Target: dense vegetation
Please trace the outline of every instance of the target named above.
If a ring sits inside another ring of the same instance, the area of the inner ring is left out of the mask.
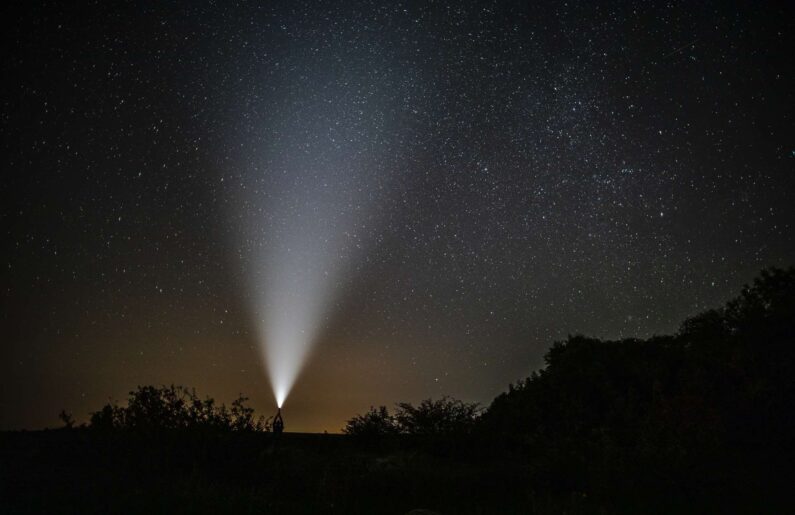
[[[454,438],[464,427],[477,448],[520,465],[534,485],[560,492],[580,492],[609,497],[633,492],[647,499],[659,494],[660,487],[702,499],[754,490],[776,496],[784,478],[792,478],[793,436],[795,429],[795,268],[766,270],[723,308],[706,311],[685,321],[676,335],[609,341],[575,335],[553,345],[545,356],[546,366],[496,398],[479,418],[476,410],[430,409],[437,404],[425,400],[419,411],[436,421],[423,423]],[[384,406],[352,419],[345,430],[350,434],[372,436],[397,432],[418,434],[413,424],[400,424],[402,413],[416,413],[399,404],[397,417],[391,417]]]
[[[248,398],[241,396],[233,402],[229,409],[223,404],[217,405],[213,398],[200,399],[194,390],[181,386],[140,386],[130,393],[126,407],[111,402],[91,415],[90,427],[95,430],[106,431],[119,430],[140,432],[185,431],[264,431],[270,428],[270,420],[263,417],[255,418],[254,409],[246,405]],[[62,420],[65,412],[61,413]]]
[[[479,405],[475,403],[467,403],[447,397],[437,400],[428,399],[423,401],[416,407],[409,403],[399,403],[393,416],[386,406],[381,406],[377,409],[372,407],[364,414],[356,416],[348,421],[342,432],[352,436],[368,438],[390,435],[442,435],[446,436],[464,434],[470,432],[474,429]]]
[[[546,355],[546,367],[497,397],[479,422],[486,433],[512,450],[532,459],[540,480],[557,481],[569,488],[593,488],[596,483],[637,487],[643,480],[687,483],[687,487],[729,476],[752,465],[747,459],[790,451],[795,430],[795,379],[795,269],[766,271],[723,308],[708,311],[685,321],[676,335],[639,340],[605,341],[577,335],[553,346]]]
[[[242,397],[227,408],[182,387],[138,387],[123,406],[111,403],[92,415],[88,428],[76,428],[69,413],[60,413],[66,429],[45,434],[5,434],[0,445],[0,511],[11,513],[87,512],[388,513],[404,513],[411,508],[426,507],[445,513],[654,513],[693,512],[782,513],[795,511],[788,489],[795,478],[793,469],[795,422],[795,269],[768,269],[725,306],[687,319],[675,335],[613,341],[577,336],[554,344],[545,356],[546,366],[496,398],[487,409],[449,398],[397,405],[393,412],[383,405],[349,420],[342,435],[270,435],[268,420],[257,419]]]

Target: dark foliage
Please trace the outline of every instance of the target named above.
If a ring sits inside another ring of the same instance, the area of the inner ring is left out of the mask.
[[[398,434],[400,431],[394,418],[385,406],[380,406],[378,409],[371,407],[368,412],[356,416],[347,421],[346,425],[343,431],[346,434],[364,438],[373,438],[382,436]]]
[[[196,395],[195,390],[180,386],[140,386],[129,394],[127,405],[122,407],[112,402],[91,415],[89,428],[101,431],[126,430],[140,432],[159,432],[167,430],[240,431],[266,431],[270,429],[269,421],[261,417],[255,418],[253,408],[246,405],[248,398],[241,396],[232,403],[229,409],[224,404],[217,405],[212,398],[201,399]]]
[[[75,421],[71,413],[67,412],[64,408],[58,415],[59,420],[63,423],[63,429],[73,429]]]
[[[348,421],[343,431],[347,434],[363,437],[371,437],[401,434],[405,435],[426,436],[458,435],[468,433],[474,426],[478,412],[478,403],[467,403],[448,397],[444,397],[438,400],[425,399],[416,407],[409,403],[399,403],[396,408],[395,414],[391,416],[386,406],[381,406],[377,409],[371,407],[369,411],[362,415],[358,415]]]
[[[661,484],[676,485],[684,491],[726,490],[757,480],[763,483],[779,474],[792,476],[790,471],[773,471],[792,450],[795,357],[795,268],[766,270],[722,309],[708,311],[685,321],[676,335],[639,340],[606,341],[575,335],[553,345],[545,357],[546,367],[497,397],[482,418],[481,429],[493,446],[523,455],[536,471],[535,479],[566,490],[653,490]]]
[[[478,411],[478,405],[474,403],[467,403],[447,397],[435,401],[430,399],[424,400],[416,407],[409,403],[399,403],[395,415],[396,422],[402,433],[414,435],[445,435],[465,433],[471,430],[474,425]]]

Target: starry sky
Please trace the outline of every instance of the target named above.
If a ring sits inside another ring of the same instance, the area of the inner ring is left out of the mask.
[[[227,403],[243,392],[264,415],[276,410],[262,353],[257,276],[280,275],[267,251],[285,234],[328,243],[313,257],[332,266],[311,350],[284,410],[287,430],[338,432],[347,418],[374,405],[449,395],[486,404],[510,383],[539,368],[549,344],[576,332],[613,339],[674,332],[683,318],[728,300],[763,267],[795,264],[795,132],[793,128],[793,8],[785,2],[286,2],[102,2],[77,5],[31,2],[3,10],[2,147],[2,257],[0,315],[0,429],[55,427],[61,407],[83,420],[109,399],[121,399],[138,384],[186,384]]]

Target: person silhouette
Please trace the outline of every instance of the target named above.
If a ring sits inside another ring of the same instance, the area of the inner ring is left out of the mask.
[[[279,407],[273,422],[272,427],[274,434],[281,434],[284,429],[284,424],[280,409]]]

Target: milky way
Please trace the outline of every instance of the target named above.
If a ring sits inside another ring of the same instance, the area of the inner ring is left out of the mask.
[[[110,396],[118,398],[137,384],[183,382],[224,400],[244,391],[265,412],[274,408],[260,345],[274,331],[309,334],[313,349],[289,399],[291,429],[337,431],[347,417],[372,405],[447,395],[486,403],[511,382],[542,366],[545,349],[555,340],[577,332],[613,338],[672,332],[684,317],[725,301],[764,266],[794,263],[795,183],[793,149],[792,10],[781,6],[665,3],[637,5],[545,2],[407,3],[346,2],[322,8],[297,1],[264,5],[137,7],[35,8],[3,17],[5,46],[3,90],[4,238],[0,427],[37,427],[56,423],[55,413],[66,406],[80,419]],[[315,323],[277,329],[286,312]]]

